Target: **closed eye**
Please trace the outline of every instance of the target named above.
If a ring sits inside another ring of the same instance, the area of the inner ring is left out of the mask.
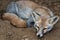
[[[44,28],[43,30],[47,29],[48,28]]]

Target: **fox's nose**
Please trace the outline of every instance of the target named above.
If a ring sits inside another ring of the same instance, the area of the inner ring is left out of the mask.
[[[40,35],[37,36],[40,37]]]
[[[37,36],[40,37],[40,38],[44,36],[42,34]]]

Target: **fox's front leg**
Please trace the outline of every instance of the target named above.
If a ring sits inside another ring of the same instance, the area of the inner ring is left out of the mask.
[[[11,22],[11,23],[17,27],[28,27],[26,25],[26,21],[24,21],[24,20],[20,18],[16,15],[13,13],[4,13],[2,17],[4,17],[2,18]]]

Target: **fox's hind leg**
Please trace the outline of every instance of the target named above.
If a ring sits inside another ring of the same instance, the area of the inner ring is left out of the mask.
[[[26,25],[26,21],[20,18],[16,15],[13,13],[5,13],[2,15],[3,19],[10,21],[10,23],[17,27],[28,27]]]

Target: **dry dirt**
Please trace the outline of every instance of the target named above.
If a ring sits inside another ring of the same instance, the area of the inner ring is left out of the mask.
[[[60,24],[59,26],[60,22],[60,21],[55,25],[53,30],[52,31],[47,33],[48,34],[43,35],[45,36],[41,38],[38,38],[35,34],[37,33],[34,31],[37,31],[33,28],[17,28],[11,25],[10,22],[9,22],[5,20],[1,20],[0,18],[0,40],[60,40]]]
[[[60,19],[57,24],[54,26],[53,30],[44,35],[44,37],[41,38],[39,38],[36,36],[36,30],[34,28],[31,27],[31,28],[17,28],[10,24],[11,23],[5,20],[0,19],[0,40],[60,40]],[[60,3],[55,3],[55,4],[54,3],[51,5],[52,4],[48,5],[48,3],[46,3],[46,5],[43,6],[46,6],[52,9],[53,8],[53,10],[52,11],[54,11],[54,13],[59,13],[60,12],[60,9],[59,8],[60,8],[60,6],[57,5],[60,5]],[[44,4],[42,3],[42,5]],[[48,5],[48,6],[47,5]],[[53,5],[53,6],[52,5]],[[57,6],[58,6],[58,7]],[[59,7],[59,8],[58,8]],[[57,15],[58,15],[58,14]],[[1,17],[0,17],[1,18]]]

